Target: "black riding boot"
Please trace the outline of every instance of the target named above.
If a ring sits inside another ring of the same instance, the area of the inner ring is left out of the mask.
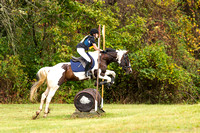
[[[86,77],[91,76],[91,73],[89,73],[90,63],[91,62],[87,62],[85,68],[85,75]]]

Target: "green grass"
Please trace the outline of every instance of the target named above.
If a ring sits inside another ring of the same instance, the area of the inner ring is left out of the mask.
[[[51,112],[47,118],[43,118],[43,111],[40,115],[40,119],[32,120],[32,116],[35,115],[35,111],[39,108],[39,104],[0,104],[0,132],[36,132],[66,132],[91,133],[96,132],[100,133],[104,132],[111,133],[141,132],[173,132],[171,133],[189,132],[193,133],[198,132],[200,133],[200,105],[196,104],[197,105],[143,105],[145,104],[137,105],[125,105],[117,104],[105,105],[103,109],[107,112],[104,116],[95,118],[79,118],[75,119],[69,118],[75,109],[74,105],[70,104],[50,104]]]

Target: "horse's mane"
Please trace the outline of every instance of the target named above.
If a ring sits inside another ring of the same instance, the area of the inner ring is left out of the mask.
[[[106,52],[116,52],[116,50],[111,48],[106,48]]]
[[[106,51],[104,52],[119,52],[120,51],[127,52],[127,50],[117,50],[110,48],[106,48]]]

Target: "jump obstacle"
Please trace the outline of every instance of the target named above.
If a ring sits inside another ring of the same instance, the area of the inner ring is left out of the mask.
[[[74,100],[74,104],[76,108],[75,112],[73,113],[71,117],[73,118],[96,117],[102,116],[106,112],[103,109],[103,99],[104,85],[102,85],[102,98],[98,91],[99,81],[99,74],[97,74],[97,85],[96,89],[89,88],[85,89],[84,90],[77,93]],[[103,35],[103,50],[105,50],[105,25],[103,25],[102,33]],[[99,30],[98,47],[100,50],[100,39],[101,35],[100,33],[101,27],[99,24]],[[99,61],[100,53],[98,50],[98,69],[97,73],[99,73]]]
[[[96,117],[101,116],[106,112],[100,107],[102,101],[100,93],[95,89],[91,88],[86,88],[88,89],[85,89],[77,93],[74,99],[74,104],[76,108],[75,112],[73,113],[71,117],[74,118],[92,117]],[[96,94],[97,96],[97,103],[98,103],[97,107],[97,111],[95,111],[95,106]]]

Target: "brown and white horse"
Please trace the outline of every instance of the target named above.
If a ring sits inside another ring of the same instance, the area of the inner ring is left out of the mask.
[[[85,77],[85,72],[73,72],[71,68],[71,63],[69,62],[65,62],[67,63],[60,63],[54,66],[50,67],[44,67],[40,69],[37,73],[38,79],[38,81],[32,86],[30,94],[30,100],[33,101],[33,98],[35,93],[40,86],[46,81],[47,85],[47,88],[43,94],[42,94],[40,106],[38,111],[36,111],[36,116],[33,117],[33,119],[37,118],[37,117],[40,113],[42,110],[45,99],[46,99],[46,106],[44,112],[44,117],[46,117],[49,111],[49,105],[52,98],[57,90],[60,86],[62,84],[67,81],[75,81],[91,79],[91,77]],[[99,79],[104,79],[104,82],[99,83],[101,84],[106,83],[114,83],[109,75],[115,76],[116,75],[114,71],[108,70],[107,71],[107,67],[110,63],[115,62],[117,62],[122,68],[124,70],[128,73],[132,72],[132,71],[127,52],[126,50],[117,50],[109,49],[105,52],[100,54],[99,76]],[[96,78],[97,74],[98,64],[98,52],[94,51],[96,52],[89,52],[89,53],[92,57],[94,59],[95,63],[94,67],[91,70],[92,74],[92,78]]]

